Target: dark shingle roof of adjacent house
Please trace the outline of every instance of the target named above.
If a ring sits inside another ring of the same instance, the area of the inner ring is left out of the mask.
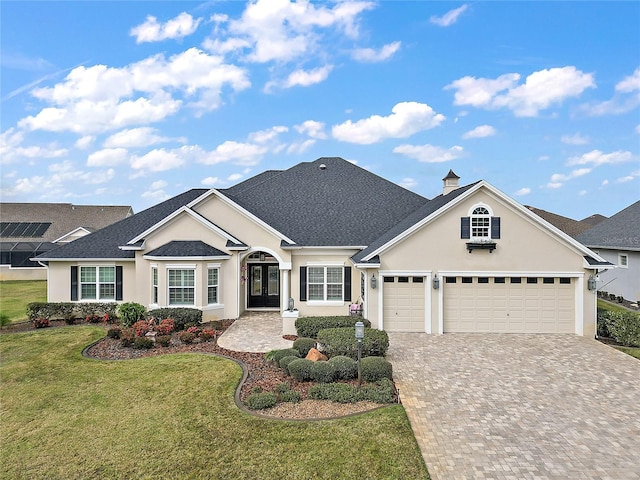
[[[145,256],[154,257],[229,257],[229,254],[225,253],[214,247],[198,240],[199,241],[172,241],[157,248],[145,254]]]
[[[587,230],[592,227],[592,225],[583,221],[579,221],[537,208],[530,206],[524,206],[529,210],[553,225],[560,230],[572,237],[576,237]]]
[[[131,206],[74,205],[69,203],[8,203],[2,202],[0,206],[0,220],[4,225],[9,224],[50,224],[47,229],[42,228],[38,229],[31,228],[23,229],[18,228],[8,229],[3,229],[2,241],[7,242],[13,241],[18,242],[30,241],[39,242],[52,242],[81,227],[91,232],[103,228],[127,217],[133,215]],[[26,233],[34,232],[36,234],[31,236],[22,233]]]
[[[427,203],[427,199],[340,158],[331,157],[303,163],[281,172],[272,171],[256,180],[242,183],[220,192],[301,246],[364,246],[375,240],[381,233],[390,229],[401,220]]]
[[[578,241],[590,248],[609,248],[627,250],[640,251],[640,200],[593,227],[577,237]]]
[[[41,256],[38,260],[49,259],[89,259],[98,258],[121,259],[133,259],[136,253],[132,251],[124,251],[118,248],[159,222],[180,208],[207,192],[207,189],[193,189],[147,209],[134,215],[102,229],[96,232],[54,249]]]

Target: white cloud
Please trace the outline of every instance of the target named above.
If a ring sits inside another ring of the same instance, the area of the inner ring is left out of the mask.
[[[606,178],[601,184],[603,186],[605,186],[609,184],[609,182]]]
[[[275,139],[282,133],[288,132],[288,127],[284,126],[275,126],[268,129],[250,133],[248,137],[251,142],[263,144]]]
[[[551,158],[547,155],[543,155],[537,158],[539,159],[537,160],[542,161],[547,161]]]
[[[633,180],[634,178],[635,177],[630,175],[628,176],[627,176],[616,179],[616,183],[625,183]]]
[[[319,139],[325,139],[328,137],[324,131],[325,123],[311,120],[307,120],[301,124],[294,126],[294,128],[297,132],[301,134],[305,134],[312,138]]]
[[[573,145],[584,145],[589,143],[589,138],[585,136],[582,136],[578,133],[577,133],[573,135],[563,135],[561,138],[561,142],[566,144]]]
[[[189,149],[195,147],[183,147],[180,149],[169,150],[161,149],[154,149],[141,156],[133,156],[131,159],[131,165],[132,169],[156,172],[169,170],[181,167],[185,164],[185,157],[190,153]]]
[[[326,65],[308,71],[300,69],[290,73],[284,81],[271,80],[265,84],[264,91],[268,93],[277,87],[284,88],[291,88],[297,86],[301,86],[305,87],[322,82],[327,79],[333,68],[333,65]]]
[[[514,73],[502,75],[496,79],[477,78],[468,76],[456,80],[444,88],[456,90],[454,100],[454,105],[471,105],[476,107],[489,109],[508,108],[517,116],[529,117],[538,115],[539,111],[546,109],[555,104],[560,104],[567,98],[580,96],[586,88],[595,88],[595,83],[592,74],[586,74],[572,66],[567,67],[546,69],[535,72],[529,75],[523,84],[517,85],[521,75]]]
[[[469,5],[465,4],[460,7],[449,11],[441,17],[435,16],[430,16],[430,22],[433,24],[444,27],[447,27],[455,23],[463,12],[467,10],[468,6]]]
[[[157,130],[151,127],[137,127],[139,128],[126,129],[113,134],[104,141],[103,146],[109,148],[121,147],[126,148],[134,148],[150,146],[159,143],[170,142],[172,139],[158,135],[157,134]],[[184,137],[177,140],[185,142]]]
[[[563,185],[563,183],[557,182],[550,182],[548,183],[547,184],[547,188],[552,189],[557,189],[562,187]]]
[[[233,141],[226,141],[220,145],[213,151],[207,152],[198,159],[199,162],[208,165],[232,161],[231,162],[241,165],[254,165],[258,163],[263,156],[268,151],[267,147],[248,143],[241,143]]]
[[[229,175],[227,178],[228,181],[234,182],[243,178],[243,175],[239,173],[236,173]]]
[[[496,134],[495,128],[489,125],[481,125],[465,133],[462,137],[463,139],[478,138],[482,138],[492,136]]]
[[[579,197],[580,196],[583,196],[587,194],[589,192],[586,190],[582,190],[578,192]]]
[[[616,85],[615,90],[622,93],[628,93],[640,90],[640,67],[634,71],[632,75],[626,77]]]
[[[94,167],[113,166],[121,164],[127,161],[128,157],[128,151],[123,148],[107,148],[91,153],[87,159],[87,166]]]
[[[168,199],[171,196],[162,189],[155,189],[154,190],[152,186],[150,189],[142,193],[140,197],[156,202],[160,202]]]
[[[435,113],[429,105],[415,102],[403,102],[395,105],[392,109],[392,114],[386,117],[376,115],[354,122],[350,120],[332,127],[332,136],[338,140],[351,143],[362,144],[370,144],[378,142],[386,138],[406,138],[418,132],[436,127],[445,120],[444,115]]]
[[[179,39],[194,33],[201,21],[201,18],[195,19],[186,12],[179,13],[179,15],[163,24],[160,24],[155,17],[149,15],[144,23],[132,28],[129,35],[136,37],[136,43],[155,42],[170,39]]]
[[[221,184],[222,182],[218,177],[214,177],[211,176],[204,178],[201,182],[202,185],[209,186],[213,186]]]
[[[54,142],[44,146],[35,145],[29,146],[21,146],[24,139],[24,135],[22,131],[17,131],[13,128],[10,128],[0,135],[0,164],[4,165],[18,161],[22,159],[49,158],[59,158],[68,155],[68,149],[60,148],[58,144]]]
[[[425,163],[440,163],[454,160],[463,156],[465,150],[460,146],[454,146],[448,149],[428,144],[422,145],[411,145],[405,144],[396,147],[393,149],[393,153],[398,153]]]
[[[75,142],[74,146],[78,149],[83,150],[88,148],[92,145],[95,140],[94,136],[87,135],[80,138]]]
[[[399,185],[404,188],[410,189],[415,187],[419,184],[418,183],[414,178],[406,177],[408,178],[403,178],[401,182],[399,182]]]
[[[523,196],[527,195],[531,193],[531,189],[527,187],[524,187],[515,192],[516,197],[517,196]]]
[[[640,124],[638,124],[635,129],[635,132],[638,134],[640,134]]]
[[[563,182],[585,175],[591,172],[593,170],[590,168],[582,168],[580,169],[576,169],[568,174],[561,174],[557,173],[552,175],[550,180],[552,183]]]
[[[378,50],[371,48],[360,48],[352,51],[352,58],[357,61],[371,63],[381,62],[387,60],[392,56],[401,48],[401,41],[396,41],[385,45]]]
[[[295,142],[290,144],[287,148],[287,154],[301,154],[303,153],[316,143],[316,139],[308,139],[301,142]]]
[[[150,187],[151,190],[157,190],[162,189],[168,185],[168,184],[166,181],[162,180],[158,180],[154,182],[153,182]]]
[[[609,153],[604,153],[599,150],[592,150],[592,151],[576,157],[570,157],[567,163],[568,166],[579,165],[585,165],[590,164],[594,166],[597,166],[605,164],[609,164],[624,163],[633,159],[632,153],[628,151],[617,151]]]

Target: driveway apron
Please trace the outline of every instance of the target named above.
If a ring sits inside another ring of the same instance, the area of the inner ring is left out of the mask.
[[[263,353],[275,349],[292,348],[293,342],[282,338],[282,318],[280,312],[262,311],[246,311],[221,335],[217,342],[220,347],[235,351]]]
[[[412,333],[390,333],[390,348],[388,353],[402,400],[432,479],[640,479],[640,361],[592,339],[569,335],[483,334],[449,334],[437,336]]]

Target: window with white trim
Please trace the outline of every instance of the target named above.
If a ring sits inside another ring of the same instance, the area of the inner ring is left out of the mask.
[[[308,300],[325,301],[343,301],[343,294],[344,270],[342,266],[331,267],[329,266],[309,266],[307,270],[307,276]]]
[[[219,268],[208,268],[208,281],[207,290],[208,300],[208,304],[219,304]]]
[[[491,216],[489,211],[484,207],[476,207],[471,214],[471,239],[490,239],[490,230]]]
[[[156,267],[152,267],[152,304],[158,304],[158,298],[159,294],[158,285],[158,268]]]
[[[621,268],[628,268],[628,255],[626,254],[619,254],[618,257],[618,266]]]
[[[106,267],[84,266],[80,266],[80,300],[115,300],[116,286],[116,274],[114,265]]]
[[[169,305],[195,305],[195,269],[168,269],[168,291]]]

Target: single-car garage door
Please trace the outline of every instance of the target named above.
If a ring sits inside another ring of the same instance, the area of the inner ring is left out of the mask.
[[[425,278],[418,276],[390,276],[383,278],[383,324],[385,330],[399,332],[425,332]]]
[[[546,277],[542,278],[528,277],[472,277],[445,277],[443,294],[444,298],[444,332],[484,332],[507,333],[575,333],[574,296],[574,280],[567,278]]]

